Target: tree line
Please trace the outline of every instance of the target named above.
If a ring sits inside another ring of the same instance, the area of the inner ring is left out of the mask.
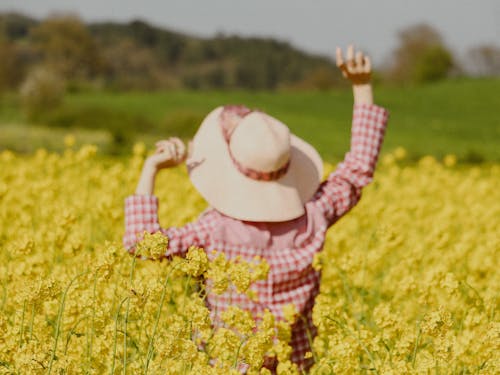
[[[342,80],[334,65],[328,58],[304,53],[284,42],[271,39],[220,35],[207,39],[199,38],[155,27],[139,20],[124,24],[110,22],[85,24],[75,15],[57,15],[40,21],[18,14],[2,14],[0,18],[0,55],[2,62],[3,86],[14,87],[22,82],[34,67],[42,67],[55,73],[70,84],[92,83],[113,89],[174,89],[178,88],[199,89],[217,89],[228,88],[270,90],[282,87],[293,87],[318,88],[333,86]],[[321,82],[317,83],[317,76],[321,76]]]
[[[35,71],[45,70],[58,77],[71,87],[80,87],[85,84],[119,90],[136,89],[144,90],[185,88],[190,89],[242,89],[271,90],[279,88],[306,89],[328,89],[342,84],[341,76],[330,58],[308,54],[295,48],[288,43],[268,38],[245,38],[234,35],[219,34],[212,38],[200,38],[160,28],[139,20],[123,23],[105,22],[85,24],[78,16],[69,14],[54,15],[42,20],[15,13],[0,13],[0,88],[12,89],[20,86]],[[399,83],[417,83],[441,79],[453,74],[462,74],[466,73],[445,43],[437,30],[426,24],[412,25],[399,33],[399,45],[391,56],[391,63],[376,75],[379,79]],[[500,51],[499,47],[484,45],[470,50],[468,58],[476,69],[474,73],[484,75],[500,75]]]

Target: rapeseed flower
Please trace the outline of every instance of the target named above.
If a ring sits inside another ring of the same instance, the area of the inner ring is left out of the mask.
[[[255,284],[269,278],[269,266],[264,259],[227,258],[221,253],[211,254],[193,246],[183,259],[166,257],[169,239],[160,233],[145,233],[135,250],[141,257],[163,261],[146,262],[131,257],[122,246],[123,200],[137,179],[147,150],[138,144],[129,160],[102,159],[93,145],[77,149],[69,140],[63,155],[40,149],[32,155],[21,155],[8,151],[0,151],[0,358],[0,367],[7,373],[133,373],[268,374],[268,369],[260,369],[266,357],[278,360],[278,373],[299,373],[290,359],[292,325],[300,316],[293,305],[285,305],[275,316],[259,302]],[[500,165],[492,164],[456,167],[457,157],[447,156],[441,161],[429,156],[412,165],[401,148],[383,156],[372,185],[365,189],[360,203],[328,233],[323,251],[314,257],[313,267],[321,271],[321,283],[312,316],[317,332],[309,357],[315,358],[310,374],[351,373],[409,374],[443,372],[456,368],[465,373],[499,374],[500,329],[498,306],[500,271],[497,260],[500,243],[498,235]],[[158,176],[158,196],[169,203],[160,207],[161,222],[180,226],[195,218],[206,207],[182,169],[169,169]],[[256,318],[236,305],[224,311],[209,311],[205,302],[207,288],[228,297],[245,292],[264,313]],[[325,172],[334,167],[326,164]]]

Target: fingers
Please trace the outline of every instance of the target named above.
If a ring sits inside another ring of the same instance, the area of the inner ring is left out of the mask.
[[[357,63],[354,58],[354,47],[352,44],[348,46],[347,50],[346,61],[344,61],[342,54],[342,49],[339,47],[336,48],[336,63],[339,68],[344,72],[342,73],[349,73],[355,68]],[[357,59],[358,58],[358,54],[361,53],[359,51],[356,55]]]
[[[156,152],[154,153],[160,153],[168,151],[169,153],[171,150],[170,141],[168,140],[163,140],[156,142]]]
[[[159,140],[161,141],[157,141],[155,144],[156,147],[158,148],[165,147],[166,145],[167,142],[168,144],[168,140]]]
[[[176,137],[172,137],[174,138],[171,138],[171,142],[174,144],[176,153],[176,158],[179,160],[183,160],[185,157],[186,153],[186,149],[185,145],[182,141],[182,140]]]
[[[342,51],[340,47],[337,46],[336,49],[336,63],[338,67],[340,67],[345,64],[344,63],[342,55]]]
[[[364,71],[367,73],[371,72],[371,58],[370,60],[369,56],[365,56],[365,64],[364,69],[365,67]]]
[[[347,53],[347,63],[348,67],[349,67],[354,65],[354,48],[352,44],[348,46]]]
[[[356,66],[358,69],[363,67],[364,63],[364,57],[362,52],[361,51],[357,51],[356,53],[355,62]]]
[[[369,57],[365,55],[362,51],[355,51],[354,47],[352,44],[348,46],[346,56],[346,60],[344,61],[342,53],[342,49],[339,47],[336,48],[336,64],[346,77],[348,77],[354,74],[363,73],[367,73],[371,72],[371,61]]]
[[[337,67],[341,70],[344,77],[347,77],[348,75],[348,70],[343,58],[341,48],[337,46],[336,49],[336,61]]]
[[[182,161],[185,157],[186,152],[186,148],[182,140],[176,137],[172,137],[168,139],[156,142],[156,153],[163,153],[168,152],[171,158],[177,161]]]

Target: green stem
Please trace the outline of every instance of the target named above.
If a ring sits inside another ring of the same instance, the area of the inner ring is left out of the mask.
[[[75,330],[79,323],[83,321],[88,318],[86,317],[88,316],[84,316],[81,318],[73,325],[68,333],[64,351],[65,356],[67,354],[68,346],[69,348],[69,343],[71,339],[71,337],[75,331]]]
[[[24,331],[24,321],[25,317],[26,301],[24,301],[23,304],[22,316],[21,323],[20,333],[19,342],[19,346],[20,348],[22,343]]]
[[[418,327],[418,331],[415,345],[412,356],[412,368],[416,367],[415,366],[416,356],[419,343],[421,334],[421,330],[419,326]]]
[[[92,360],[92,355],[93,343],[95,332],[95,314],[96,308],[95,310],[96,300],[96,291],[97,277],[97,273],[101,267],[98,267],[95,272],[93,287],[93,299],[92,312],[91,329],[90,340],[88,344],[87,359],[87,373],[89,373]]]
[[[56,354],[59,335],[60,335],[60,329],[65,302],[66,297],[69,290],[74,281],[79,277],[85,274],[89,273],[89,271],[84,271],[73,278],[68,285],[62,295],[61,300],[60,309],[59,307],[57,322],[56,326],[56,330],[54,344],[51,357],[49,363],[48,372],[46,373],[50,374],[52,369],[53,362]]]
[[[123,374],[125,375],[126,373],[127,353],[127,324],[129,312],[130,304],[130,298],[128,298],[125,313],[124,321],[123,340],[123,351],[124,349],[123,358]]]
[[[310,332],[307,319],[304,316],[300,315],[300,317],[304,324],[306,328],[306,333],[307,337],[311,350],[311,352],[313,356],[315,362],[318,363],[319,361],[319,357],[318,359],[317,355],[313,349],[313,339]]]
[[[192,276],[190,275],[189,275],[186,281],[185,286],[184,294],[183,309],[185,309],[185,305],[188,293],[188,289],[190,281]]]
[[[164,301],[166,293],[166,288],[171,274],[175,268],[181,264],[180,262],[172,268],[167,275],[164,283],[161,297],[154,324],[153,330],[148,346],[146,363],[144,373],[146,375],[147,373],[153,350],[153,343],[156,332]]]
[[[34,319],[35,313],[35,305],[33,302],[32,307],[31,315],[30,326],[30,330],[29,339],[31,342],[33,330]]]
[[[376,374],[379,374],[375,364],[375,360],[373,356],[368,349],[358,337],[346,326],[334,319],[329,317],[326,317],[336,323],[339,327],[346,331],[349,335],[353,337],[363,349],[368,356],[372,364],[374,370]]]
[[[344,271],[337,267],[338,272],[340,277],[342,281],[344,292],[347,297],[349,305],[349,308],[354,305],[354,300],[350,287]],[[355,322],[357,331],[361,330],[360,329],[360,323],[359,318],[353,315],[351,311],[349,311],[349,315],[353,317]]]
[[[117,335],[118,328],[117,330],[118,323],[119,313],[123,304],[129,297],[125,297],[120,303],[117,310],[115,318],[115,325],[114,340],[113,353],[113,357],[112,366],[110,374],[114,375],[114,371],[116,358]]]
[[[472,290],[481,303],[482,306],[485,307],[484,299],[483,299],[478,291],[468,283],[464,280],[461,280],[462,283]]]
[[[117,279],[121,278],[122,272],[122,270],[126,262],[120,262],[118,272],[115,273],[114,278],[114,286],[115,284],[113,295],[113,302],[112,304],[109,312],[110,314],[117,308],[119,299],[118,286],[119,288],[119,280]]]
[[[139,322],[139,330],[137,343],[141,343],[143,331],[144,331],[143,326],[144,328],[144,317],[145,315],[144,310],[143,313],[141,315]],[[138,355],[142,355],[141,350],[143,348],[138,347]],[[140,356],[140,360],[144,366],[144,362],[142,356]]]
[[[5,368],[9,370],[10,370],[9,364],[6,362],[0,361],[0,366]]]
[[[238,359],[240,351],[242,347],[246,341],[246,337],[240,344],[237,349],[233,363],[232,369],[236,369],[238,363]]]
[[[0,305],[0,310],[3,310],[6,303],[7,295],[7,289],[5,283],[1,283],[3,284],[1,285],[3,290],[2,297]]]
[[[124,348],[123,361],[123,374],[125,375],[126,373],[127,359],[127,327],[130,305],[130,297],[127,301],[127,305],[126,310],[124,322],[124,339],[123,344]],[[134,256],[132,259],[132,263],[131,267],[129,283],[130,283],[130,288],[132,288],[133,284],[134,268],[135,270],[136,260],[137,258]]]

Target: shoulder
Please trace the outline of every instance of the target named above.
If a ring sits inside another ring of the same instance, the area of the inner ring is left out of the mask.
[[[305,204],[305,209],[308,220],[308,224],[316,230],[324,227],[327,223],[325,216],[325,212],[331,204],[331,203],[326,196],[321,195],[321,191],[318,191],[315,196],[315,197]]]
[[[209,207],[202,211],[195,222],[199,225],[204,226],[208,230],[212,231],[219,227],[223,226],[227,226],[230,221],[235,219],[229,218],[218,211],[212,207]]]

